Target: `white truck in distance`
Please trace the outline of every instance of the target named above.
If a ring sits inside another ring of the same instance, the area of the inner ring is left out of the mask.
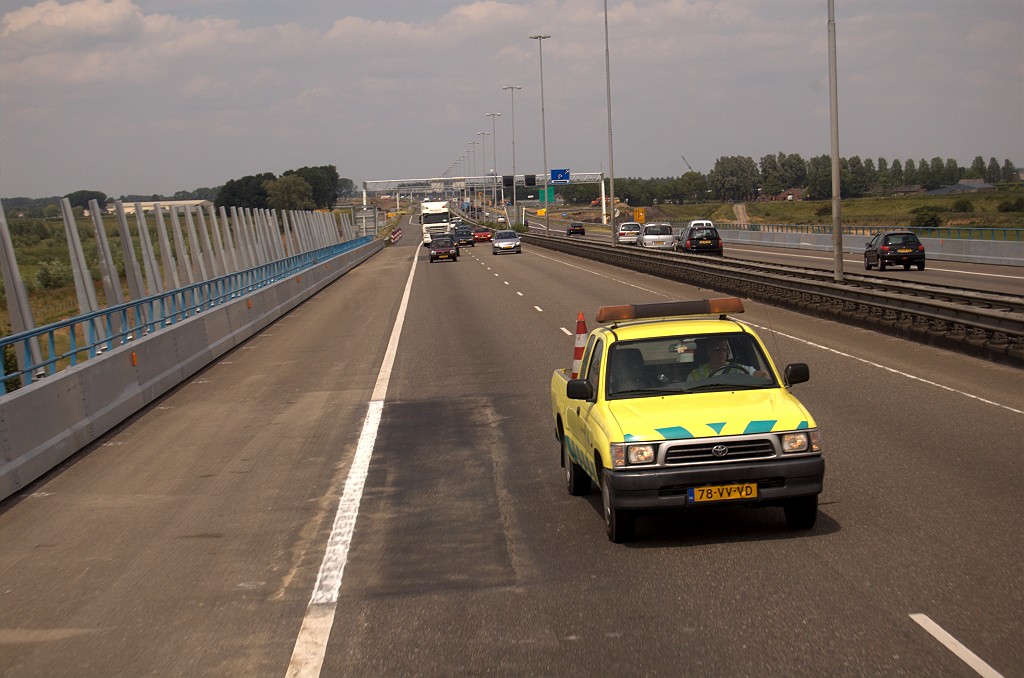
[[[422,230],[423,246],[429,246],[433,235],[447,233],[451,225],[451,213],[447,201],[426,201],[421,203],[420,208]]]

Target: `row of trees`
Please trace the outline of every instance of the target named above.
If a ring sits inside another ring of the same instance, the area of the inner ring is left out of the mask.
[[[278,177],[270,172],[227,181],[223,186],[212,188],[198,188],[191,191],[179,191],[170,196],[157,194],[145,195],[122,195],[119,199],[125,203],[179,200],[211,200],[218,206],[284,209],[312,209],[333,207],[339,197],[353,194],[356,189],[352,180],[339,177],[335,165],[290,169]],[[100,205],[106,204],[112,199],[101,191],[79,190],[66,195],[41,198],[16,197],[3,199],[3,206],[8,213],[30,218],[55,218],[61,215],[59,204],[63,197],[68,198],[73,208],[86,209],[91,200],[97,200]]]
[[[718,158],[712,171],[707,174],[691,171],[677,177],[648,179],[616,178],[615,191],[618,197],[636,205],[647,205],[659,202],[698,202],[709,199],[742,201],[779,195],[790,189],[803,189],[808,199],[827,199],[831,197],[831,158],[826,154],[806,161],[798,154],[780,153],[762,157],[759,163],[746,156],[726,156]],[[962,168],[955,159],[908,160],[864,159],[854,156],[840,160],[841,193],[843,198],[861,197],[870,193],[889,193],[902,186],[916,185],[928,190],[955,184],[964,179],[981,179],[991,184],[1019,181],[1018,171],[1008,158],[1000,165],[994,156],[987,162],[980,156],[976,157],[969,168]],[[588,202],[598,197],[599,190],[596,186],[582,184],[559,187],[558,193],[569,202]]]
[[[215,202],[216,206],[229,206],[280,209],[312,209],[333,207],[339,197],[351,194],[354,190],[354,184],[350,179],[340,178],[334,165],[314,166],[285,171],[279,178],[270,172],[254,175],[250,175],[226,182],[216,195]]]

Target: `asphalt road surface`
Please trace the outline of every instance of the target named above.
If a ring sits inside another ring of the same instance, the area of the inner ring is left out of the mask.
[[[605,538],[598,496],[569,497],[563,484],[548,397],[550,372],[571,362],[577,312],[591,325],[598,306],[722,295],[526,246],[522,255],[492,256],[488,246],[465,248],[459,261],[429,263],[411,225],[400,240],[0,507],[0,676],[284,676],[501,675],[928,676],[1024,675],[1024,532],[1020,527],[1024,470],[1024,391],[1021,370],[750,302],[742,319],[755,325],[778,364],[809,362],[812,381],[793,388],[823,430],[827,474],[817,526],[809,532],[789,532],[780,509],[713,508],[641,517],[635,541],[615,546]],[[389,341],[397,319],[403,324],[396,344]],[[311,606],[314,590],[329,593]]]

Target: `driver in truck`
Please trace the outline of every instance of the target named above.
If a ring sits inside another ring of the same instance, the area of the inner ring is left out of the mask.
[[[687,381],[693,381],[706,379],[717,372],[734,371],[744,371],[748,374],[759,377],[766,378],[770,375],[765,371],[730,360],[730,348],[728,340],[724,338],[715,338],[704,342],[704,352],[707,357],[706,361],[692,370],[687,377]],[[689,350],[684,342],[680,342],[678,350],[681,354]]]

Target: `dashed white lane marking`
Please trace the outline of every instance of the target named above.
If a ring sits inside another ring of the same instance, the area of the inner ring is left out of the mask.
[[[573,336],[573,333],[571,332],[566,328],[564,327],[560,327],[561,331],[567,335],[572,336]]]
[[[926,615],[921,613],[909,614],[910,617],[943,645],[980,675],[986,678],[1002,678],[1002,675],[933,621]]]
[[[543,312],[543,309],[538,306],[535,305],[534,308],[539,312]]]
[[[414,258],[396,320],[376,382],[352,463],[336,513],[332,529],[314,589],[296,641],[286,675],[290,678],[313,678],[320,674],[335,614],[342,577],[355,527],[362,494],[382,414],[386,394],[410,297],[417,258]]]

